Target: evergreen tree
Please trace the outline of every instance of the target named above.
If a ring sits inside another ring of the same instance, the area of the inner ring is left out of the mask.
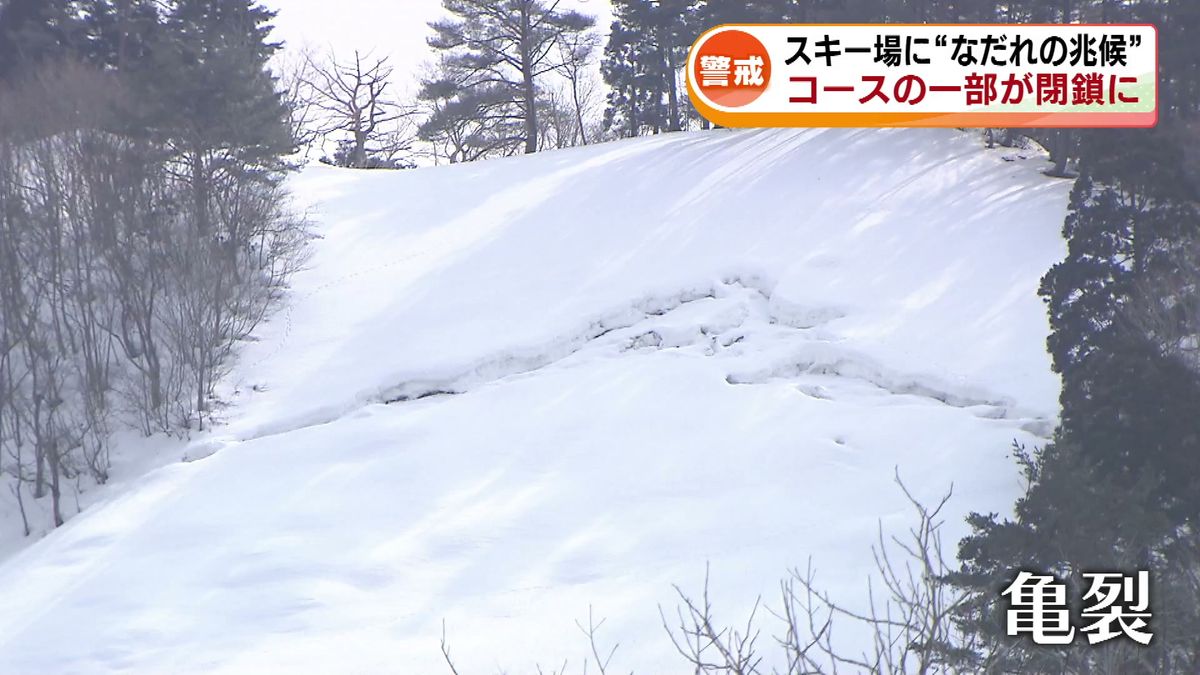
[[[1200,673],[1200,586],[1196,576],[1200,531],[1200,373],[1180,358],[1171,338],[1172,329],[1139,319],[1148,309],[1157,316],[1200,303],[1200,277],[1179,282],[1180,263],[1200,249],[1200,175],[1188,154],[1196,149],[1197,77],[1193,46],[1200,37],[1200,16],[1194,3],[1148,0],[1142,2],[1014,3],[1006,9],[1024,20],[1078,18],[1097,14],[1137,21],[1154,20],[1160,30],[1160,124],[1153,130],[1094,130],[1079,134],[1074,150],[1080,169],[1063,232],[1068,245],[1067,257],[1046,274],[1040,290],[1049,310],[1051,330],[1047,345],[1062,381],[1060,425],[1051,444],[1022,461],[1029,484],[1010,522],[976,514],[969,519],[974,533],[960,544],[961,571],[952,580],[973,592],[975,602],[960,618],[978,634],[1001,646],[1009,669],[1079,673]],[[1033,649],[1003,637],[997,603],[999,586],[1018,569],[1051,570],[1078,584],[1081,570],[1150,569],[1155,586],[1156,640],[1149,651],[1062,649]]]
[[[287,168],[281,158],[293,150],[286,108],[267,63],[280,45],[269,40],[273,13],[252,0],[175,0],[168,8],[149,55],[135,76],[142,85],[148,114],[137,122],[155,131],[156,136],[171,144],[187,165],[193,192],[193,214],[198,231],[211,232],[210,195],[213,184],[233,175],[270,181]]]
[[[154,0],[13,0],[0,8],[0,82],[22,72],[30,72],[47,61],[76,61],[123,70],[130,63],[147,57],[149,40],[158,26],[159,14]]]
[[[646,130],[654,132],[679,130],[687,120],[698,117],[685,96],[681,82],[689,48],[699,35],[716,26],[731,23],[768,23],[822,21],[878,21],[884,16],[883,0],[612,0],[614,17],[600,70],[610,89],[605,117],[606,127],[627,136],[635,136]]]
[[[155,39],[160,19],[158,7],[153,0],[82,0],[79,4],[79,14],[86,36],[86,59],[92,63],[109,66],[123,71],[134,64],[149,58],[151,40]]]
[[[429,24],[435,33],[428,44],[444,54],[441,64],[442,75],[427,83],[426,100],[441,98],[449,103],[442,108],[442,117],[448,114],[469,114],[482,108],[490,113],[509,106],[520,110],[525,153],[537,152],[539,131],[538,84],[542,77],[560,68],[562,64],[556,58],[555,44],[563,34],[585,32],[594,26],[594,18],[577,12],[558,9],[558,3],[548,3],[543,0],[443,0],[443,6],[453,17]],[[426,134],[457,122],[440,119],[431,127],[427,127]],[[511,119],[511,113],[503,112],[500,119]]]
[[[147,58],[135,64],[130,73],[142,101],[131,111],[129,131],[166,153],[168,164],[186,186],[177,210],[187,232],[173,231],[172,255],[179,255],[184,298],[173,321],[189,328],[172,335],[191,375],[191,405],[201,423],[222,363],[255,307],[245,297],[256,284],[269,284],[268,271],[256,268],[265,231],[282,219],[278,183],[290,167],[284,158],[294,150],[288,111],[267,63],[280,46],[269,39],[274,14],[253,0],[174,0],[167,4]]]
[[[475,80],[474,74],[442,61],[438,76],[423,83],[419,96],[428,114],[418,131],[421,138],[442,147],[441,151],[451,163],[472,161],[493,155],[509,155],[525,147],[527,135],[523,110],[513,99],[511,88],[501,83],[489,83]]]
[[[82,27],[73,0],[11,0],[0,8],[0,81],[13,80],[22,72],[28,72],[42,62],[76,55]]]
[[[690,45],[705,28],[700,11],[702,5],[694,0],[614,0],[613,5],[614,17],[600,70],[610,89],[605,124],[610,128],[621,128],[624,135],[637,136],[642,129],[675,131],[682,127],[686,97],[682,91],[680,79]]]

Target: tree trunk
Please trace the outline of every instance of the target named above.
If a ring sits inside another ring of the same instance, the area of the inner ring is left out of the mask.
[[[60,464],[58,453],[58,442],[54,439],[50,455],[50,461],[52,500],[52,508],[55,527],[59,527],[63,525],[64,521],[61,514]]]
[[[664,50],[660,44],[658,48],[659,53],[666,70],[664,74],[666,80],[668,97],[668,118],[667,131],[680,131],[679,99],[675,71],[675,66],[669,50]]]
[[[581,144],[585,147],[588,143],[582,112],[582,107],[578,89],[578,79],[579,75],[576,71],[571,78],[571,86],[573,99],[575,107],[576,117]]]
[[[35,477],[34,494],[35,500],[44,497],[46,490],[45,468],[46,464],[46,444],[41,419],[41,409],[42,405],[38,395],[35,395],[33,410],[34,426]],[[34,383],[35,390],[37,387],[37,382],[35,378]]]
[[[1070,154],[1070,131],[1066,129],[1059,129],[1054,132],[1053,147],[1051,153],[1054,166],[1049,175],[1056,177],[1068,177],[1067,166]]]
[[[16,480],[15,486],[10,485],[17,502],[22,521],[24,536],[30,536],[31,530],[24,504],[24,500],[21,491],[23,484],[22,476],[20,472],[21,466],[18,460]]]
[[[39,499],[45,496],[46,492],[45,470],[46,460],[44,447],[40,443],[35,446],[35,477],[33,494],[35,499]]]
[[[630,117],[629,122],[630,130],[629,137],[637,137],[639,133],[640,122],[638,113],[637,98],[638,92],[636,86],[631,87],[630,104]]]
[[[536,94],[532,59],[533,39],[532,28],[528,11],[528,7],[523,5],[521,11],[521,51],[522,89],[525,100],[524,132],[525,136],[525,154],[531,154],[537,152],[538,140],[538,131],[536,102],[535,98]]]
[[[353,166],[356,168],[366,168],[367,164],[365,146],[367,138],[366,132],[359,130],[355,130],[354,138]]]
[[[210,234],[210,227],[208,213],[208,181],[205,171],[202,151],[198,147],[192,150],[191,164],[194,213],[197,231],[202,237]]]

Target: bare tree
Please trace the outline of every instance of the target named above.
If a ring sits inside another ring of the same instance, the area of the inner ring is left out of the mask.
[[[683,605],[676,608],[675,627],[671,625],[663,608],[659,607],[664,627],[672,643],[681,656],[691,664],[697,673],[727,673],[731,675],[753,675],[759,673],[762,659],[757,650],[757,644],[761,634],[755,624],[760,604],[757,600],[742,629],[716,625],[709,590],[709,575],[706,568],[704,587],[699,601],[694,600],[679,587],[674,587]]]
[[[599,675],[608,675],[612,661],[620,645],[616,643],[605,653],[598,645],[598,632],[607,619],[603,618],[596,620],[594,614],[593,607],[589,605],[588,612],[588,618],[586,626],[580,621],[576,621],[576,625],[587,638],[591,657],[594,661]],[[589,660],[585,658],[583,667],[584,675],[587,675]]]
[[[547,88],[542,91],[540,107],[543,112],[539,118],[539,149],[572,147],[579,144],[580,129],[576,120],[576,114],[570,102],[570,93],[565,86],[556,88]]]
[[[273,66],[282,89],[282,98],[288,110],[292,136],[297,147],[307,156],[318,142],[321,136],[315,92],[308,83],[314,79],[314,50],[310,47],[306,46],[296,51],[282,51],[276,57]]]
[[[611,669],[611,663],[619,647],[618,643],[606,651],[598,645],[598,634],[607,619],[601,618],[597,620],[592,606],[589,605],[587,623],[577,620],[576,625],[587,639],[589,655],[584,657],[581,671],[583,675],[589,675],[594,664],[597,675],[608,675]],[[443,620],[440,646],[443,659],[451,675],[461,674],[451,656],[446,634],[445,620]],[[539,664],[535,664],[535,670],[538,675],[567,675],[570,661],[564,660],[561,666],[551,670],[546,670]]]
[[[871,547],[882,594],[877,596],[876,580],[868,579],[868,602],[865,610],[854,610],[818,588],[811,561],[805,570],[794,569],[779,585],[778,603],[772,608],[757,599],[745,620],[732,627],[716,617],[707,566],[702,592],[698,598],[675,586],[680,603],[670,612],[659,606],[660,621],[671,643],[695,675],[833,675],[844,672],[878,675],[953,675],[986,672],[1009,653],[1004,645],[984,644],[976,636],[962,629],[958,622],[969,609],[971,595],[949,583],[952,569],[944,554],[941,533],[942,513],[953,494],[953,487],[930,508],[912,494],[896,472],[895,481],[915,513],[915,524],[903,535],[887,536],[880,522],[877,543]],[[606,651],[598,647],[597,635],[605,620],[596,620],[590,606],[587,623],[575,622],[588,639],[590,654],[583,664],[583,675],[593,663],[601,675],[609,673],[617,645]],[[854,646],[835,638],[835,628],[845,622],[854,623],[867,640]],[[761,621],[771,621],[776,628],[773,650],[764,644]],[[443,625],[442,654],[452,674],[460,673],[450,656]],[[566,673],[566,665],[554,672]]]
[[[208,172],[203,206],[195,204],[187,150],[138,136],[122,136],[125,92],[120,74],[82,65],[49,63],[0,94],[0,470],[10,476],[26,534],[33,532],[24,501],[47,498],[53,526],[70,517],[70,493],[85,478],[101,483],[108,479],[108,439],[119,426],[133,425],[145,432],[182,432],[204,422],[232,350],[263,317],[282,291],[287,277],[302,262],[308,236],[305,221],[291,214],[279,183],[239,169]],[[194,227],[199,209],[204,211],[205,228]]]
[[[591,31],[564,32],[557,36],[555,46],[557,51],[558,71],[567,81],[575,114],[579,144],[584,145],[588,144],[585,110],[592,106],[595,88],[590,76],[595,55],[600,43],[599,35]]]
[[[837,673],[843,670],[874,675],[929,674],[951,675],[986,670],[986,664],[968,656],[983,651],[955,622],[956,613],[969,599],[966,593],[955,590],[945,581],[950,568],[944,557],[940,533],[942,511],[951,496],[952,489],[932,509],[921,504],[897,476],[896,481],[916,513],[917,522],[904,537],[885,537],[881,523],[877,543],[872,549],[878,574],[885,592],[883,598],[877,598],[873,581],[868,583],[869,606],[865,612],[850,609],[817,588],[811,562],[805,571],[795,570],[781,583],[779,608],[767,610],[783,628],[775,638],[782,655],[781,665],[766,671],[759,648],[758,603],[741,629],[730,628],[716,622],[709,597],[708,576],[699,602],[677,587],[681,604],[672,623],[663,611],[664,626],[677,650],[699,673],[817,675]],[[841,620],[864,626],[872,640],[863,650],[852,650],[834,640],[834,628]]]
[[[441,652],[446,663],[452,675],[460,675],[460,674],[452,659],[447,639],[445,622],[443,619],[442,632],[440,646]]]
[[[781,584],[785,620],[789,627],[789,639],[782,640],[790,661],[804,664],[804,672],[826,673],[840,665],[882,675],[975,672],[980,665],[964,657],[975,650],[974,638],[959,630],[955,617],[969,599],[968,593],[954,589],[945,579],[952,570],[944,556],[940,532],[942,511],[952,496],[952,488],[931,509],[915,498],[897,475],[895,480],[917,516],[917,524],[909,529],[906,537],[886,537],[880,524],[877,544],[871,548],[884,592],[883,599],[877,598],[874,582],[868,584],[869,605],[866,613],[850,610],[816,588],[811,563],[804,573],[794,569],[790,578]],[[832,626],[839,617],[868,627],[873,637],[870,647],[855,655],[839,650],[832,640]]]
[[[411,116],[412,111],[401,107],[389,94],[390,81],[393,71],[386,57],[376,58],[356,50],[352,60],[341,62],[332,51],[324,62],[309,58],[300,80],[308,89],[317,118],[315,126],[316,132],[323,137],[340,132],[348,135],[348,165],[359,168],[366,168],[370,165],[369,156],[372,152],[395,152],[401,148],[405,141],[396,137],[394,123]]]

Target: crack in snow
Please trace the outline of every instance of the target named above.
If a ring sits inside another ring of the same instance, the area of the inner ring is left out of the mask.
[[[899,372],[835,342],[833,338],[822,334],[823,327],[847,315],[837,307],[801,307],[774,297],[769,283],[755,276],[734,276],[706,285],[696,285],[672,294],[649,296],[592,320],[576,334],[543,345],[494,355],[450,376],[408,380],[381,393],[382,402],[392,404],[467,393],[472,389],[557,366],[589,356],[670,350],[691,351],[703,358],[719,357],[730,361],[725,380],[732,385],[790,384],[813,398],[831,398],[821,387],[800,381],[810,376],[828,376],[865,382],[892,396],[913,396],[964,410],[979,418],[1016,421],[1023,430],[1045,438],[1054,421],[1022,412],[1015,400],[968,386],[945,384],[936,376]]]
[[[840,307],[800,305],[776,296],[773,281],[751,274],[733,275],[666,293],[652,294],[586,321],[578,330],[540,345],[504,351],[480,359],[456,371],[408,379],[390,387],[362,393],[353,399],[301,417],[278,419],[235,438],[211,439],[188,450],[184,461],[203,459],[228,443],[258,439],[332,422],[374,404],[395,404],[454,397],[494,383],[556,367],[571,367],[586,359],[671,350],[702,358],[720,358],[729,385],[785,385],[818,400],[835,396],[810,380],[816,376],[868,383],[889,396],[910,396],[958,408],[980,418],[1011,421],[1024,431],[1045,439],[1053,428],[1053,420],[1021,410],[1016,401],[969,386],[948,384],[935,375],[907,373],[895,370],[842,344],[844,339],[828,326],[848,315]]]

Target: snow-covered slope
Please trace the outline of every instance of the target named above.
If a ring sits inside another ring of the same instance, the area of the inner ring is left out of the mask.
[[[929,498],[956,484],[948,537],[962,532],[958,516],[968,510],[1007,510],[1019,484],[1006,452],[1013,438],[1032,443],[1053,424],[1057,384],[1043,350],[1047,323],[1035,291],[1040,275],[1063,254],[1059,234],[1069,185],[1040,176],[1041,163],[983,150],[973,135],[947,130],[804,130],[675,134],[491,162],[399,173],[308,169],[293,185],[297,194],[316,203],[322,239],[286,307],[247,346],[229,383],[229,423],[186,449],[189,461],[149,472],[0,566],[0,672],[444,672],[439,645],[443,624],[461,673],[531,672],[535,664],[581,663],[587,646],[575,623],[589,612],[609,617],[599,638],[620,645],[614,664],[643,673],[685,672],[661,627],[658,605],[674,606],[671,583],[698,589],[709,563],[718,612],[735,621],[788,570],[812,557],[822,586],[853,603],[863,598],[875,526],[906,527],[906,505],[891,481],[896,466],[919,496]]]

